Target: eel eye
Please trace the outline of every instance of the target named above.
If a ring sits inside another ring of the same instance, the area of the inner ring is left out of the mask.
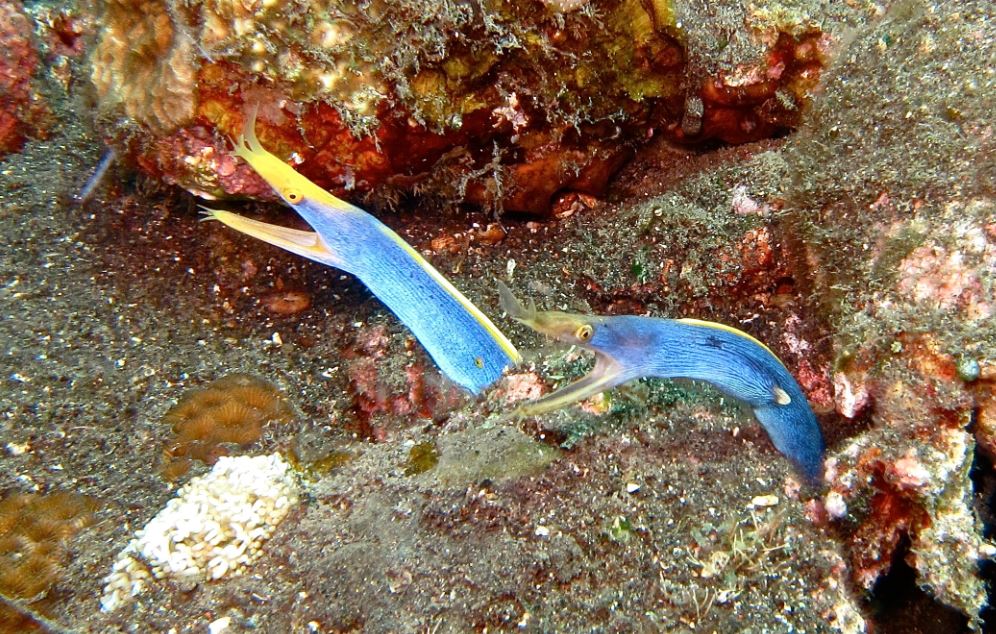
[[[484,362],[482,358],[480,357],[475,357],[474,362],[477,368],[483,368],[484,366]]]
[[[577,339],[583,342],[587,341],[591,338],[593,334],[593,330],[592,326],[588,324],[584,324],[577,328],[574,334]]]
[[[301,195],[298,191],[294,190],[287,190],[284,194],[287,200],[292,203],[298,203],[301,199]]]

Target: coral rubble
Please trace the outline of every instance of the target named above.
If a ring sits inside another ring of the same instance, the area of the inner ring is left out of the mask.
[[[300,489],[288,463],[278,455],[252,457],[222,457],[209,473],[188,482],[167,505],[140,530],[119,555],[106,579],[100,607],[105,611],[113,611],[147,590],[153,579],[193,580],[216,579],[238,574],[260,556],[262,547],[298,500]]]
[[[261,137],[304,173],[350,199],[420,193],[545,214],[561,221],[506,224],[460,233],[436,226],[418,229],[458,281],[479,285],[502,275],[548,304],[583,311],[695,316],[740,326],[768,342],[798,377],[830,440],[825,490],[805,501],[780,462],[751,459],[770,448],[751,420],[701,389],[647,382],[606,396],[580,411],[512,424],[502,418],[514,403],[582,374],[586,361],[575,352],[547,356],[512,375],[483,401],[467,403],[435,375],[413,341],[349,291],[340,311],[318,308],[345,286],[303,280],[279,259],[232,258],[225,268],[195,253],[192,217],[134,195],[109,213],[75,214],[43,199],[58,185],[33,188],[50,144],[29,144],[0,174],[4,235],[11,236],[0,301],[10,344],[2,396],[3,491],[69,484],[113,498],[118,522],[105,522],[70,542],[91,511],[65,498],[65,512],[45,512],[39,494],[14,494],[0,501],[0,593],[83,629],[194,629],[229,624],[258,630],[866,630],[881,617],[853,594],[873,590],[901,555],[924,591],[977,625],[987,592],[979,565],[996,552],[975,512],[972,469],[991,483],[996,452],[994,8],[980,0],[929,2],[230,2],[229,0],[104,0],[90,62],[103,125],[123,160],[204,196],[272,196],[259,178],[227,153],[248,109],[259,105]],[[170,433],[144,417],[148,397],[170,395],[176,375],[220,366],[264,368],[297,387],[310,428],[299,433],[297,458],[312,478],[309,502],[276,532],[303,494],[287,464],[278,456],[224,458],[233,446],[257,442],[266,420],[292,414],[282,395],[269,384],[238,376],[195,392],[165,417],[175,435],[166,449],[167,474],[198,458],[215,466],[153,517],[167,495],[143,441]],[[38,65],[18,1],[0,2],[0,107],[33,93],[24,81]],[[149,299],[213,272],[232,295],[256,298],[271,322],[240,322],[226,300],[226,314],[213,319],[211,281],[191,284],[168,317]],[[627,168],[616,199],[593,199],[633,150],[656,161]],[[86,39],[53,12],[50,47],[77,50]],[[155,253],[142,268],[93,266],[92,258]],[[708,140],[731,144],[784,133],[802,125],[790,138],[702,153]],[[295,283],[242,292],[252,279],[292,275]]]
[[[416,342],[411,336],[393,337],[384,325],[374,325],[357,333],[355,341],[345,349],[346,370],[355,413],[352,430],[361,437],[376,440],[385,440],[396,428],[387,424],[389,418],[408,417],[441,421],[467,397],[427,364],[424,357],[413,354]],[[406,353],[399,364],[392,359],[391,350],[392,339],[402,339],[401,347]]]

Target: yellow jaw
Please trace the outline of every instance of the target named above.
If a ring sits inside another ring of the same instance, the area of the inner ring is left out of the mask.
[[[518,319],[523,323],[538,332],[563,343],[583,346],[590,338],[593,331],[590,321],[583,316],[557,311],[542,311],[537,313],[533,319]]]
[[[234,154],[244,160],[292,207],[306,200],[314,201],[339,209],[355,209],[352,205],[332,195],[297,172],[289,165],[268,151],[262,146],[255,133],[256,109],[254,108],[250,114],[242,133],[235,142]]]
[[[304,231],[267,224],[221,210],[204,209],[208,219],[216,220],[236,230],[297,254],[354,274],[410,328],[445,374],[476,395],[497,380],[505,369],[522,360],[514,346],[486,316],[401,237],[371,215],[323,190],[262,146],[254,131],[256,114],[254,109],[235,145],[234,154],[247,162],[315,231]]]
[[[596,353],[596,364],[589,374],[583,378],[560,388],[549,394],[538,399],[519,405],[512,413],[513,417],[533,416],[556,410],[596,395],[614,387],[620,383],[622,368],[611,358],[605,355]]]
[[[205,216],[204,220],[216,220],[237,231],[304,257],[327,263],[334,266],[339,262],[339,268],[343,266],[336,254],[332,253],[316,232],[299,230],[261,222],[228,211],[208,208],[201,206]]]

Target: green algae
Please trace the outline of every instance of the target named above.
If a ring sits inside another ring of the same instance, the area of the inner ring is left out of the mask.
[[[335,471],[356,459],[359,455],[352,452],[341,450],[333,450],[323,457],[306,462],[300,461],[294,452],[289,452],[288,457],[292,465],[297,471],[302,472],[311,477],[320,477],[325,476]]]
[[[925,228],[911,223],[900,228],[896,236],[888,237],[879,254],[875,260],[869,273],[870,280],[877,287],[891,287],[898,278],[898,269],[904,259],[910,255],[918,246],[922,245],[927,237]]]
[[[404,474],[407,476],[417,475],[428,471],[436,467],[439,461],[439,453],[434,442],[430,441],[424,441],[411,447],[409,454],[404,466]]]
[[[622,544],[629,542],[631,538],[635,535],[635,529],[629,519],[620,515],[612,518],[606,526],[603,532],[610,541]]]
[[[958,360],[956,368],[959,378],[966,382],[974,382],[981,376],[981,367],[978,359],[970,356],[963,356]]]
[[[350,8],[344,4],[334,11],[362,36],[347,39],[330,51],[309,40],[310,27],[286,34],[298,50],[317,65],[333,65],[338,59],[347,59],[394,88],[396,105],[411,113],[413,119],[435,131],[457,127],[464,116],[492,102],[490,93],[517,94],[556,121],[577,123],[599,119],[620,111],[623,101],[674,95],[680,87],[680,53],[673,66],[658,68],[641,60],[674,59],[676,27],[672,3],[662,0],[648,4],[630,0],[612,9],[585,7],[578,11],[553,13],[541,3],[520,3],[492,0],[475,5],[472,11],[462,4],[441,4],[428,0],[404,0],[400,2],[375,2]],[[360,132],[376,120],[360,115]],[[614,92],[605,91],[604,86],[617,86]],[[348,110],[350,99],[339,99]]]
[[[478,428],[446,435],[439,439],[439,462],[432,475],[449,486],[489,481],[497,482],[540,473],[561,455],[559,450],[534,440],[515,427],[496,426],[491,428]]]

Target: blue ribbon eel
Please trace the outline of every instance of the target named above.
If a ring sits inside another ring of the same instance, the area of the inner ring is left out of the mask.
[[[640,377],[684,378],[708,382],[725,394],[748,404],[776,447],[811,484],[822,476],[824,441],[815,416],[798,384],[776,355],[763,344],[746,333],[725,325],[693,319],[668,319],[634,316],[601,316],[573,314],[556,311],[537,311],[534,302],[527,308],[520,303],[506,286],[498,282],[501,305],[508,315],[536,331],[559,341],[579,346],[595,354],[596,364],[588,375],[543,397],[520,406],[515,414],[529,416],[552,411]]]
[[[476,395],[499,379],[506,368],[519,362],[521,358],[515,347],[481,310],[468,299],[401,237],[370,214],[334,196],[310,181],[263,147],[255,135],[255,116],[253,112],[235,146],[234,155],[244,159],[315,231],[296,230],[260,222],[227,211],[204,208],[207,218],[217,220],[235,230],[291,252],[355,275],[409,328],[444,374],[460,386]]]

